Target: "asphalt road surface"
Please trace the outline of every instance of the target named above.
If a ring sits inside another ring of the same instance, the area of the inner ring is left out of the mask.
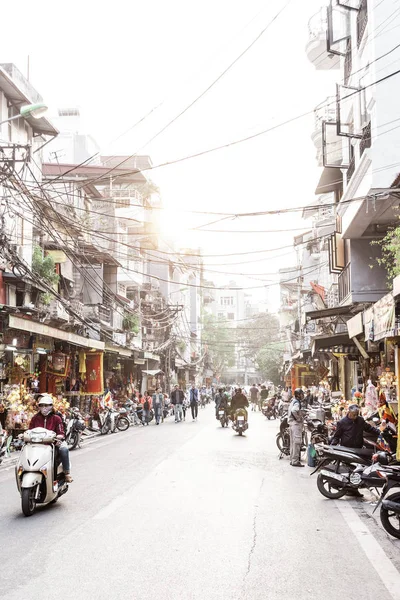
[[[275,442],[278,423],[266,420],[260,413],[250,413],[250,427],[246,436],[240,438],[230,429],[222,429],[214,417],[214,409],[210,406],[199,412],[199,420],[175,424],[171,418],[164,423],[107,436],[71,454],[74,483],[56,505],[45,507],[28,519],[22,516],[12,468],[0,470],[0,596],[8,599],[77,600],[127,599],[132,600],[276,600],[328,599],[333,600],[391,600],[400,598],[399,543],[388,536],[372,517],[369,501],[352,500],[328,501],[320,495],[308,468],[296,469],[289,466],[287,459],[279,460]]]

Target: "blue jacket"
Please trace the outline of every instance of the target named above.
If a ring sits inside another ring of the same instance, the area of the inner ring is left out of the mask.
[[[189,397],[190,403],[194,403],[199,401],[199,390],[196,388],[190,388],[189,395]]]

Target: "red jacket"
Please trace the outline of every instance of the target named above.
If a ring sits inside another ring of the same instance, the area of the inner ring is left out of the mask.
[[[54,432],[58,435],[66,436],[65,435],[62,419],[52,411],[46,418],[40,412],[33,416],[28,429],[32,429],[38,427],[44,428]]]

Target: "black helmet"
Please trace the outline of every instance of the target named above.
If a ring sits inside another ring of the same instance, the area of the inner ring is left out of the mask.
[[[389,463],[389,461],[387,453],[383,451],[377,452],[379,453],[374,454],[373,458],[374,462],[378,462],[381,465],[388,465]]]
[[[304,398],[304,393],[302,389],[303,388],[296,388],[294,392],[294,395],[296,399],[303,400]]]

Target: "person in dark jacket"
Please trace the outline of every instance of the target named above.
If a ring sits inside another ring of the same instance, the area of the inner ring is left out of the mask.
[[[180,389],[179,385],[175,385],[174,389],[171,393],[171,402],[174,406],[175,422],[179,422],[182,421],[182,411],[183,403],[185,398],[184,393],[182,389]]]
[[[69,448],[64,440],[65,436],[64,426],[61,417],[54,412],[53,400],[51,396],[47,394],[42,394],[38,401],[39,412],[33,416],[29,425],[29,429],[33,429],[38,427],[53,431],[57,434],[57,442],[58,450],[61,460],[67,483],[71,483],[73,480],[70,471]]]
[[[336,430],[331,443],[334,445],[340,445],[352,448],[363,448],[363,435],[364,431],[378,435],[381,431],[377,428],[372,426],[364,420],[364,418],[359,415],[359,407],[354,404],[349,406],[348,414],[338,422]]]
[[[198,412],[199,394],[199,390],[196,388],[194,383],[193,383],[190,389],[189,394],[189,399],[192,415],[192,417],[193,421],[197,420]]]
[[[249,405],[249,403],[246,395],[242,393],[241,387],[240,389],[239,387],[234,395],[233,395],[231,403],[231,420],[233,420],[235,411],[239,409],[240,408],[247,408]],[[246,416],[247,414],[247,409],[246,411]]]

